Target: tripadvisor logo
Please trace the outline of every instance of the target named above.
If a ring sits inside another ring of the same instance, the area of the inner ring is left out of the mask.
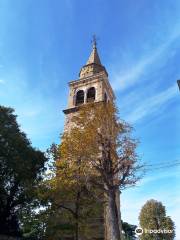
[[[135,234],[139,236],[143,234],[144,233],[153,234],[157,234],[161,233],[166,234],[172,234],[173,232],[173,230],[171,229],[144,229],[144,231],[141,227],[137,227],[135,230]]]
[[[143,233],[143,229],[141,227],[137,227],[135,230],[136,235],[142,235]]]

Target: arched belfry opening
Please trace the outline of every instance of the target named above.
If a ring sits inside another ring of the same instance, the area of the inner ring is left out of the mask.
[[[75,103],[76,107],[78,105],[80,105],[84,103],[84,91],[83,90],[79,90],[76,94],[76,98]]]
[[[88,89],[87,94],[87,102],[94,102],[95,100],[96,91],[94,87],[92,87]]]

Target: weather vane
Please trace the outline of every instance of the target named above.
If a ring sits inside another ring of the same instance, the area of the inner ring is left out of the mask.
[[[97,45],[97,41],[100,40],[96,37],[95,33],[92,37],[92,41],[91,42],[95,48]]]

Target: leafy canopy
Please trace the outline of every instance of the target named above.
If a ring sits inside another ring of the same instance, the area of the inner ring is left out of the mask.
[[[47,159],[42,152],[32,147],[30,142],[27,138],[24,132],[21,131],[16,119],[16,115],[14,113],[14,109],[0,106],[0,234],[20,235],[20,219],[19,217],[22,210],[24,208],[29,204],[32,204],[36,202],[36,197],[35,190],[38,183],[42,178],[41,174],[45,169],[44,165]]]
[[[166,210],[162,203],[152,199],[153,200],[148,200],[144,205],[141,210],[139,217],[140,222],[140,226],[144,229],[155,230],[172,230],[172,233],[144,233],[141,235],[141,239],[144,240],[152,240],[156,239],[163,240],[170,240],[174,239],[175,235],[175,228],[174,223],[169,216],[166,216]]]
[[[95,182],[100,186],[107,189],[120,187],[122,189],[128,186],[134,185],[139,179],[137,172],[141,167],[138,163],[138,158],[136,151],[137,141],[130,136],[132,128],[126,123],[119,120],[116,107],[113,103],[97,103],[93,104],[88,104],[80,108],[77,115],[72,118],[72,128],[63,135],[61,147],[61,154],[66,161],[70,163],[81,159],[82,171],[86,177],[95,175],[97,176],[101,176],[101,182]]]

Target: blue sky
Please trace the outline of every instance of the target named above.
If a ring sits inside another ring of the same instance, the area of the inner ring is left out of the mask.
[[[77,79],[80,68],[86,62],[91,50],[91,45],[90,41],[94,33],[99,37],[98,48],[101,59],[109,74],[109,80],[114,90],[121,117],[134,126],[134,134],[140,141],[138,151],[143,161],[149,164],[167,163],[179,160],[180,156],[180,93],[177,87],[176,81],[180,76],[180,0],[154,0],[148,1],[140,0],[136,1],[132,0],[93,0],[89,1],[77,0],[36,0],[0,0],[0,104],[15,108],[21,128],[25,131],[35,147],[45,150],[53,142],[59,142],[59,133],[63,131],[64,117],[62,111],[67,106],[68,88],[67,83],[71,80]],[[122,194],[122,214],[123,220],[137,224],[140,209],[147,200],[153,198],[163,202],[167,209],[167,213],[175,221],[177,228],[177,239],[180,240],[180,223],[178,219],[180,212],[180,187],[179,166],[172,168],[166,168],[149,171],[137,187],[126,190]]]

